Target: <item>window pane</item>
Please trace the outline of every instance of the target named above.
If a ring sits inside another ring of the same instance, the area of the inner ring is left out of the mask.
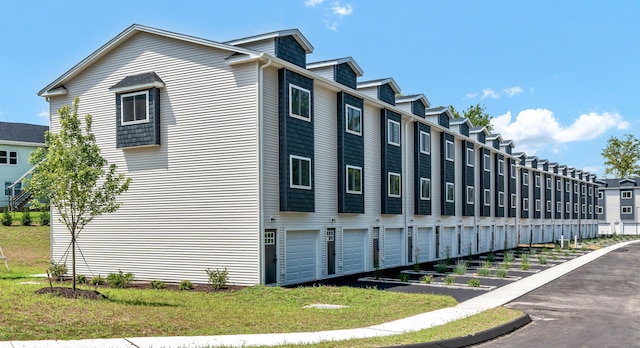
[[[9,164],[13,165],[17,164],[17,152],[10,152],[9,160]]]
[[[301,185],[304,186],[310,186],[310,161],[300,160],[301,172]]]
[[[146,94],[135,95],[135,121],[146,120],[147,118],[146,114],[147,110],[147,103]]]
[[[122,100],[122,121],[125,122],[130,122],[134,121],[134,99],[133,95],[128,97],[123,97]]]
[[[357,109],[351,107],[347,107],[347,129],[353,132],[360,134],[361,132],[361,111]]]

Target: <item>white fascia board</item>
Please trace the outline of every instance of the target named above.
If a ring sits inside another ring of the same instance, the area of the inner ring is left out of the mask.
[[[352,68],[352,70],[356,72],[357,77],[361,77],[364,73],[362,69],[355,61],[352,57],[346,57],[342,58],[317,62],[308,63],[306,66],[307,69],[313,69],[325,67],[329,66],[333,66],[341,64],[346,63]]]
[[[165,87],[164,83],[163,83],[159,81],[154,81],[154,82],[143,84],[128,86],[117,88],[110,88],[109,91],[113,93],[120,93],[139,90],[154,88],[163,88]]]
[[[267,33],[257,35],[225,42],[226,45],[234,46],[254,42],[265,40],[278,37],[293,36],[296,41],[301,45],[307,54],[312,53],[314,48],[311,44],[298,29],[290,29],[286,30],[283,30]]]
[[[18,146],[37,147],[44,147],[47,145],[44,143],[36,143],[19,141],[1,140],[0,138],[0,144],[3,145]]]

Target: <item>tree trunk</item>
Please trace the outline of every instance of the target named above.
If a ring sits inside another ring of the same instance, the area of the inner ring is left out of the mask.
[[[72,288],[75,293],[76,287],[76,261],[75,248],[76,250],[75,241],[76,239],[75,232],[76,231],[72,232],[72,284],[73,284]]]

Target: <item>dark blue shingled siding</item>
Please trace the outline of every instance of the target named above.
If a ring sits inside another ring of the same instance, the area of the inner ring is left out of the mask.
[[[494,200],[495,200],[495,216],[500,217],[505,217],[505,207],[499,207],[499,192],[505,192],[505,176],[507,172],[504,167],[505,163],[504,162],[504,156],[499,154],[495,154],[494,158],[495,166],[494,170],[494,174],[496,178],[496,184]],[[499,175],[498,167],[499,165],[499,160],[503,160],[503,175]],[[503,203],[507,205],[507,198],[505,193]]]
[[[620,199],[620,216],[621,220],[631,220],[635,221],[635,208],[634,199],[635,201],[634,193],[632,188],[628,189],[624,188],[621,188],[620,191],[619,195]],[[631,206],[631,214],[622,214],[622,207],[625,206]],[[631,198],[627,199],[627,198],[622,199],[622,192],[627,192],[630,191],[631,193]]]
[[[521,217],[524,218],[528,218],[529,216],[529,212],[525,211],[524,200],[525,198],[529,198],[529,186],[524,184],[524,176],[525,172],[529,174],[529,185],[531,185],[531,176],[528,170],[522,170],[520,175],[521,191],[521,193],[522,191],[520,203],[521,201]],[[533,204],[529,199],[529,204],[527,208],[531,210],[533,206]]]
[[[337,175],[338,179],[338,213],[364,213],[364,195],[365,180],[364,165],[364,135],[360,136],[346,132],[346,104],[350,105],[364,111],[363,106],[363,100],[342,92],[337,92],[337,122],[338,142],[337,146],[338,150],[338,171]],[[362,168],[362,194],[357,194],[347,193],[346,180],[346,165],[356,166]],[[364,127],[364,114],[361,115],[361,127]]]
[[[479,202],[481,203],[480,216],[491,216],[491,205],[484,205],[484,191],[488,189],[489,191],[491,188],[491,171],[485,171],[485,161],[490,161],[490,149],[483,148],[481,152],[478,171],[480,176],[480,183],[481,189]],[[489,160],[484,156],[489,155]]]
[[[475,188],[474,177],[475,179],[474,168],[467,165],[467,149],[473,149],[474,147],[473,143],[468,141],[463,141],[464,147],[465,149],[462,154],[461,165],[462,163],[462,183],[461,194],[463,210],[462,215],[465,216],[472,216],[476,213],[474,208],[475,204],[478,200],[478,193]],[[474,187],[474,202],[470,203],[467,202],[467,187],[469,186]],[[477,163],[477,161],[474,157],[474,163]]]
[[[461,124],[460,129],[460,133],[468,137],[469,135],[469,128],[468,124],[464,123],[465,124]]]
[[[441,126],[448,128],[450,127],[450,120],[446,112],[444,112],[438,115],[438,124]]]
[[[280,211],[315,212],[315,179],[314,174],[315,170],[314,151],[314,111],[313,80],[285,69],[279,69],[279,125],[280,187]],[[294,84],[300,87],[307,89],[311,92],[311,122],[295,118],[289,116],[289,84]],[[311,190],[290,188],[290,155],[296,155],[311,158]]]
[[[402,197],[398,198],[388,196],[388,173],[391,172],[397,173],[402,175],[402,147],[393,145],[387,143],[387,120],[393,120],[400,123],[400,132],[401,130],[400,144],[402,144],[402,130],[401,115],[392,111],[386,109],[382,109],[380,114],[381,126],[382,147],[381,152],[381,170],[382,175],[381,210],[381,214],[402,214]],[[403,186],[403,181],[407,178],[401,178],[401,189]]]
[[[545,212],[544,216],[548,219],[548,218],[552,218],[552,212],[547,210],[547,204],[551,204],[552,206],[552,211],[553,209],[553,199],[552,195],[553,191],[552,188],[552,184],[551,188],[547,188],[546,184],[547,182],[547,178],[551,179],[553,185],[553,178],[554,177],[549,174],[544,174],[543,177],[543,184],[545,188],[545,199],[544,206],[543,208]],[[546,203],[549,202],[551,203]]]
[[[455,194],[454,197],[454,202],[446,202],[446,183],[455,183],[455,156],[453,161],[448,161],[445,157],[445,146],[447,140],[453,142],[455,147],[455,139],[452,134],[442,133],[440,145],[441,151],[441,215],[446,216],[455,216]]]
[[[342,63],[334,66],[334,75],[335,81],[339,83],[349,87],[353,89],[357,89],[357,77],[356,72],[354,72],[352,68],[346,63]]]
[[[566,208],[566,203],[569,202],[570,198],[570,193],[571,187],[570,188],[569,190],[566,190],[566,183],[569,182],[570,184],[569,186],[571,186],[571,183],[570,179],[566,178],[564,179],[563,180],[563,187],[562,189],[564,193],[564,198],[563,207],[565,214],[564,219],[569,219],[571,215],[570,215],[572,210],[573,212],[573,208],[572,205],[568,211]]]
[[[414,192],[415,212],[416,215],[432,215],[432,209],[431,200],[420,200],[421,195],[420,178],[427,178],[431,179],[431,155],[424,154],[420,152],[420,131],[430,133],[430,126],[417,122],[414,125],[414,154],[415,152],[414,161],[414,178],[415,188]],[[433,187],[433,181],[431,186]],[[431,195],[433,196],[433,191]]]
[[[412,102],[412,113],[417,116],[424,118],[425,116],[425,106],[421,100],[416,100]]]
[[[160,90],[156,88],[148,89],[149,95],[149,122],[122,126],[121,123],[121,94],[116,94],[116,144],[117,148],[123,148],[154,145],[161,145],[160,132]]]
[[[378,99],[382,101],[395,106],[395,93],[393,89],[390,85],[389,83],[377,87],[379,88],[378,89]]]
[[[512,176],[511,164],[517,162],[512,159],[508,159],[505,164],[506,166],[506,171],[508,179],[508,193],[505,201],[507,202],[508,210],[508,217],[516,217],[516,208],[512,208],[512,204],[511,193],[516,193],[516,178]],[[516,196],[516,203],[517,201],[517,194]]]
[[[535,185],[536,180],[540,180],[540,185],[542,185],[542,177],[541,177],[539,172],[534,172],[533,174],[534,184],[533,191],[533,195],[534,195],[532,204],[534,209],[533,208],[534,215],[532,216],[538,220],[541,216],[541,211],[535,209],[535,203],[536,201],[541,199],[541,187]],[[543,203],[541,200],[540,205],[540,209],[542,210],[543,209],[542,205]]]
[[[287,36],[283,37],[277,37],[275,40],[275,56],[284,60],[299,66],[306,69],[306,52],[295,39],[293,36]]]

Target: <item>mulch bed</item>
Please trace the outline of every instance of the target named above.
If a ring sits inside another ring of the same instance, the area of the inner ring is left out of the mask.
[[[81,298],[94,300],[105,299],[108,297],[95,290],[89,290],[79,289],[73,290],[72,288],[62,287],[46,287],[40,289],[36,291],[36,294],[45,294],[50,293],[60,297],[75,299]]]

